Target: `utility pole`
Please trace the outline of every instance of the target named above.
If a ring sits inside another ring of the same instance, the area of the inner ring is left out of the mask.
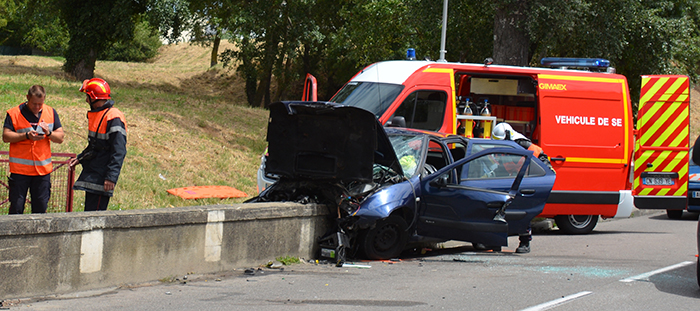
[[[441,42],[440,53],[440,57],[437,62],[446,62],[445,55],[447,51],[445,49],[446,34],[447,24],[448,1],[449,0],[444,0],[443,11],[443,22],[442,27]]]

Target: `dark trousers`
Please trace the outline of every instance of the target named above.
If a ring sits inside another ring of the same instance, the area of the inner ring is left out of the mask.
[[[27,197],[27,192],[29,189],[32,198],[31,203],[32,213],[46,213],[47,209],[47,205],[51,194],[51,185],[50,174],[42,176],[31,176],[12,173],[8,176],[9,192],[9,199],[10,203],[9,214],[23,214]]]
[[[527,231],[519,234],[519,240],[520,244],[530,245],[529,244],[529,243],[532,239],[532,232],[531,225],[528,225]]]
[[[99,211],[107,210],[108,205],[111,197],[94,193],[86,192],[85,195],[85,206],[84,211],[94,211],[101,210]]]

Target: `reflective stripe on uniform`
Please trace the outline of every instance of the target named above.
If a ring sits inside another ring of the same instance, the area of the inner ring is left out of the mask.
[[[77,187],[92,190],[109,193],[113,193],[113,190],[107,191],[104,190],[104,184],[100,184],[92,183],[84,181],[77,181],[74,183],[74,187]]]
[[[51,158],[41,161],[36,161],[25,159],[13,157],[10,157],[9,160],[10,163],[14,163],[26,165],[35,166],[42,166],[50,164],[53,160]]]

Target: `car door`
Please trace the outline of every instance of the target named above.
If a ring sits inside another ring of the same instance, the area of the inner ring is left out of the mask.
[[[556,174],[548,168],[537,158],[531,156],[531,162],[515,198],[506,211],[506,219],[509,225],[509,234],[525,233],[531,220],[541,213],[550,194],[555,180]],[[499,191],[508,191],[511,187],[519,163],[512,162],[508,163],[506,158],[505,169],[496,170],[489,176],[478,176],[468,174],[469,170],[462,171],[460,178],[460,183],[465,186],[489,189]],[[478,142],[472,141],[470,149],[471,153],[475,153],[492,148],[508,147],[504,143],[498,144],[494,142]],[[516,150],[522,148],[512,143]]]
[[[421,180],[420,185],[421,189],[420,206],[417,228],[418,234],[423,236],[480,243],[491,245],[507,245],[508,227],[507,222],[494,220],[497,211],[513,197],[516,192],[529,165],[521,165],[520,177],[511,179],[510,190],[498,191],[480,187],[474,187],[461,184],[458,178],[449,177],[456,176],[456,172],[468,170],[470,166],[475,168],[486,162],[504,160],[503,154],[523,158],[523,163],[532,157],[531,153],[522,150],[495,148],[472,155],[447,166]]]

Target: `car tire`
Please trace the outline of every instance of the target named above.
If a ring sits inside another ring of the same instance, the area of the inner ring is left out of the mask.
[[[389,259],[397,257],[402,251],[406,245],[408,238],[406,221],[398,216],[392,215],[377,222],[375,227],[367,231],[362,242],[362,247],[365,255],[370,259]]]
[[[597,224],[598,220],[598,215],[557,215],[554,219],[558,228],[565,234],[587,234],[591,232]]]
[[[666,210],[667,216],[670,219],[676,219],[674,220],[682,219],[683,211],[684,210]]]

